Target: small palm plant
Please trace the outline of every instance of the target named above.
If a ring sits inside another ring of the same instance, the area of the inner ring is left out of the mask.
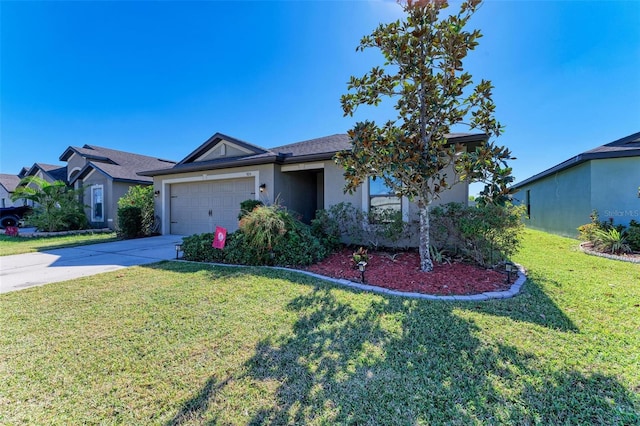
[[[626,238],[621,232],[614,228],[612,228],[607,230],[599,229],[594,232],[594,245],[596,249],[614,254],[627,253],[631,252],[631,248],[627,242]]]

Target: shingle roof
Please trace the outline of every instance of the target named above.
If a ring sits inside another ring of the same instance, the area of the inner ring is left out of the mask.
[[[5,188],[7,192],[11,193],[14,192],[19,183],[21,179],[18,175],[4,174],[0,174],[0,185],[1,185]]]
[[[91,145],[85,145],[82,147],[70,147],[64,152],[60,158],[64,161],[69,159],[73,153],[75,153],[89,160],[75,179],[80,178],[93,169],[97,169],[108,176],[115,180],[124,181],[152,183],[152,179],[146,176],[139,175],[138,172],[151,169],[169,168],[177,164],[173,161],[127,152]]]
[[[334,154],[340,151],[351,149],[351,140],[347,134],[334,134],[334,135],[303,141],[272,148],[269,150],[275,153],[283,155],[287,157],[297,157],[310,155],[327,154]]]
[[[522,181],[513,186],[513,189],[517,190],[523,186],[564,170],[591,160],[640,156],[640,131],[633,134],[584,152],[573,157],[561,163]]]
[[[54,165],[43,163],[34,163],[34,165],[26,172],[25,176],[35,176],[39,170],[41,171],[55,181],[59,180],[67,183],[67,170],[66,166],[58,165]]]
[[[297,162],[304,162],[326,160],[331,159],[338,152],[351,149],[351,140],[347,134],[336,134],[284,145],[267,149],[262,148],[243,142],[242,143],[255,148],[258,153],[240,157],[226,158],[204,161],[192,161],[199,155],[209,149],[220,140],[225,139],[236,140],[220,133],[216,134],[190,154],[173,168],[156,170],[152,169],[141,173],[146,176],[154,176],[172,174],[182,172],[188,172],[227,168],[249,165],[276,163],[283,164]],[[455,133],[446,136],[451,139],[455,139],[461,143],[477,142],[486,139],[486,134]]]

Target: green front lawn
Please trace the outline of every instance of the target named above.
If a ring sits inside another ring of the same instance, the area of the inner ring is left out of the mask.
[[[166,262],[0,295],[0,424],[345,424],[640,424],[640,266],[584,255],[576,250],[576,241],[527,230],[523,251],[514,259],[528,269],[530,278],[522,294],[510,300],[470,303],[420,301],[352,291],[292,272],[254,268],[243,269],[177,262]]]
[[[116,232],[110,233],[93,233],[46,237],[13,237],[0,234],[0,256],[4,256],[34,252],[51,249],[63,248],[118,240]]]

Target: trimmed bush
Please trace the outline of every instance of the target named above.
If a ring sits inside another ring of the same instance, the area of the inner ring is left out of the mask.
[[[142,235],[142,211],[140,207],[134,206],[126,206],[118,209],[118,222],[119,228],[118,232],[120,236],[127,239],[134,238]]]
[[[134,206],[139,208],[141,220],[139,234],[148,236],[154,234],[154,203],[153,186],[143,186],[137,185],[129,188],[126,194],[118,200],[118,210],[123,208]],[[117,226],[122,227],[120,221]],[[121,214],[118,212],[118,217]]]

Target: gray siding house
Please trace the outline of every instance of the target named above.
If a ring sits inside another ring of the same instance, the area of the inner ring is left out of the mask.
[[[172,161],[91,145],[85,145],[81,147],[68,147],[60,157],[60,161],[66,161],[67,181],[75,188],[84,187],[83,202],[86,206],[86,214],[92,227],[117,229],[117,202],[128,190],[132,186],[153,184],[152,178],[139,175],[138,172],[153,168],[170,167],[176,164]]]
[[[639,132],[585,152],[514,185],[517,201],[527,206],[527,215],[524,221],[526,225],[532,228],[571,237],[577,237],[577,227],[590,221],[590,215],[593,210],[597,210],[601,220],[612,219],[615,224],[628,225],[632,219],[640,222],[640,132]]]
[[[156,213],[161,219],[161,233],[166,234],[188,235],[215,231],[215,226],[222,226],[231,232],[238,228],[238,217],[240,202],[249,199],[258,199],[268,204],[276,201],[301,215],[303,221],[311,221],[317,209],[326,209],[341,202],[348,202],[365,211],[381,205],[399,210],[406,221],[417,220],[418,210],[415,204],[390,194],[380,187],[381,180],[366,182],[352,194],[345,194],[343,190],[345,183],[342,169],[334,163],[333,158],[337,152],[351,149],[351,143],[347,134],[338,134],[266,149],[217,132],[173,167],[144,172],[140,175],[152,177],[156,196]],[[438,203],[458,202],[468,203],[468,184],[463,182],[443,193]],[[448,136],[450,141],[466,144],[470,150],[487,139],[485,134],[457,134]],[[451,171],[450,175],[453,180],[456,175]]]

